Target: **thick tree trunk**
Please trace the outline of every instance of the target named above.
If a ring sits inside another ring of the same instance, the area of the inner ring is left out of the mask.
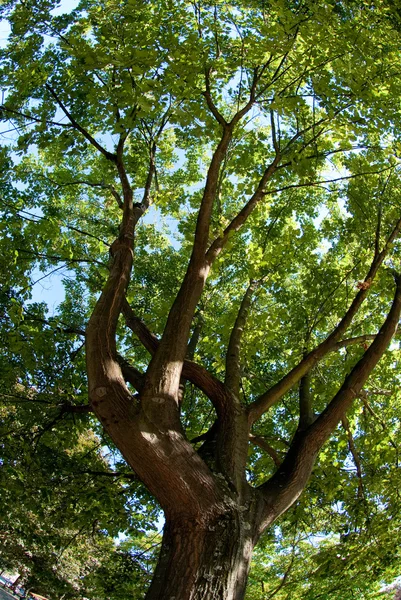
[[[216,518],[171,522],[166,522],[159,559],[151,586],[146,596],[146,600],[240,600],[244,598],[250,563],[254,546],[257,540],[255,520],[249,510],[231,508],[225,514],[221,514]]]

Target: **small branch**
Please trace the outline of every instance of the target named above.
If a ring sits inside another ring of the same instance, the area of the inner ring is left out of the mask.
[[[144,193],[142,201],[142,206],[145,211],[148,208],[150,203],[150,192],[153,179],[156,172],[155,158],[156,154],[156,144],[153,142],[150,147],[149,164],[148,174],[147,179],[145,184]]]
[[[299,419],[298,432],[307,429],[313,422],[315,417],[313,409],[312,397],[311,388],[310,390],[311,379],[310,372],[309,372],[301,378],[299,388]]]
[[[282,463],[282,459],[276,450],[271,446],[268,443],[263,437],[249,433],[249,439],[252,443],[260,448],[269,454],[269,455],[273,460],[276,467],[280,467],[281,463]]]
[[[42,258],[50,261],[51,262],[62,262],[67,264],[70,263],[91,263],[99,265],[103,267],[107,267],[107,265],[101,262],[94,259],[76,258],[71,258],[63,257],[55,255],[51,255],[40,253],[34,251],[28,250],[21,248],[17,248],[18,252],[28,254],[34,256],[38,258]]]
[[[293,566],[295,559],[295,555],[294,548],[293,546],[293,550],[289,564],[278,586],[270,593],[266,596],[266,600],[271,600],[285,585],[287,581],[289,575],[293,567]]]
[[[360,459],[356,449],[349,422],[346,416],[344,415],[341,421],[343,429],[344,429],[347,435],[348,443],[349,450],[353,458],[356,469],[358,480],[358,498],[363,500],[364,496],[363,480],[362,469]]]
[[[6,401],[10,402],[23,403],[31,402],[43,404],[50,406],[55,406],[51,401],[40,399],[34,397],[24,396],[19,394],[5,393],[0,391],[0,397],[3,401],[9,398],[11,399]]]
[[[258,73],[258,69],[254,69],[253,79],[250,90],[249,99],[246,105],[236,113],[230,122],[230,126],[234,126],[236,124],[247,114],[254,104],[256,99],[256,88],[258,83],[260,79],[261,74]]]
[[[97,477],[105,477],[117,479],[118,478],[123,478],[131,480],[137,481],[138,479],[134,473],[115,472],[109,471],[84,470],[86,471],[80,471],[74,472],[74,475],[89,475]]]
[[[22,117],[41,124],[45,123],[59,127],[70,128],[71,130],[72,125],[64,123],[55,122],[50,120],[45,120],[38,117],[32,116],[34,115],[24,113],[10,108],[4,105],[0,105],[0,111],[8,112],[17,116]]]
[[[14,215],[22,220],[29,220],[32,222],[49,221],[49,218],[43,215],[37,215],[28,211],[24,209],[19,209],[15,207],[12,203],[7,202],[2,198],[0,196],[0,202],[4,205],[8,207],[12,210]],[[64,221],[60,220],[61,225],[67,229],[74,231],[78,233],[92,238],[103,243],[105,246],[110,247],[110,244],[101,238],[81,229],[68,224]]]
[[[321,445],[328,437],[350,406],[355,398],[360,395],[364,385],[370,374],[386,350],[397,329],[401,310],[401,277],[397,275],[396,282],[396,290],[392,306],[386,319],[372,343],[347,377],[339,391],[333,399],[311,427],[311,431],[310,435],[315,444]]]
[[[377,225],[375,235],[375,256],[378,256],[380,252],[380,237],[381,233],[382,213],[382,205],[380,201],[378,208],[377,223]]]
[[[386,350],[397,328],[401,311],[401,276],[396,276],[396,289],[393,302],[387,317],[374,341],[346,378],[340,389],[325,409],[305,432],[301,432],[295,436],[288,452],[281,466],[273,476],[259,488],[264,497],[266,503],[265,518],[261,526],[262,530],[290,507],[296,500],[302,492],[309,478],[317,456],[322,446],[328,439],[363,388],[364,384]]]
[[[370,171],[357,173],[352,175],[346,176],[325,180],[321,180],[310,182],[301,183],[288,185],[281,188],[277,188],[272,190],[267,190],[263,195],[270,195],[280,193],[287,190],[292,189],[308,187],[319,186],[323,186],[327,184],[342,181],[348,180],[363,176],[370,175],[375,175],[380,174],[393,168],[392,165],[391,167],[387,167],[378,171]]]
[[[77,185],[86,185],[92,187],[98,187],[109,190],[112,194],[118,204],[119,208],[123,208],[123,202],[120,196],[114,186],[110,184],[106,184],[101,182],[93,182],[86,180],[79,180],[68,182],[58,182],[51,179],[47,177],[44,177],[53,184],[59,187],[63,187]]]
[[[77,122],[73,117],[57,94],[50,85],[46,83],[45,86],[58,105],[64,113],[69,120],[73,128],[80,132],[100,153],[104,155],[106,159],[110,160],[111,162],[116,163],[117,156],[109,152],[102,146],[81,126]]]
[[[143,321],[138,317],[137,317],[126,299],[125,299],[122,307],[122,311],[127,327],[133,331],[147,351],[152,355],[154,354],[160,342],[156,335],[151,332]]]
[[[61,409],[61,414],[67,413],[80,414],[86,414],[94,411],[90,405],[72,405],[67,403],[64,403],[57,406]]]
[[[336,350],[342,348],[350,346],[348,345],[361,344],[365,344],[366,342],[374,340],[377,334],[367,334],[365,335],[357,336],[355,337],[342,340],[333,345],[333,350]]]
[[[388,435],[389,435],[387,422],[383,421],[380,417],[374,410],[368,401],[367,397],[369,393],[365,390],[361,390],[360,397],[365,407],[369,413],[380,425],[383,431]],[[393,439],[389,436],[389,437],[389,441],[392,446],[395,450],[398,457],[398,446]]]
[[[24,311],[25,319],[42,323],[58,331],[63,333],[77,335],[85,337],[85,330],[75,327],[69,325],[64,322],[56,320],[55,322],[39,317],[33,314],[28,311]],[[59,326],[62,325],[62,327]]]
[[[212,264],[219,254],[227,242],[231,234],[239,230],[257,205],[264,197],[266,195],[265,188],[266,184],[274,174],[281,159],[281,155],[277,155],[272,162],[266,169],[262,177],[256,190],[250,199],[225,229],[222,235],[216,238],[210,246],[206,253],[206,259],[208,264]]]
[[[208,107],[210,111],[213,115],[218,123],[220,123],[225,128],[228,124],[222,115],[218,110],[211,97],[210,80],[211,67],[207,68],[205,71],[205,79],[206,91],[202,93],[206,100]]]
[[[188,360],[193,360],[196,348],[198,344],[201,332],[204,324],[204,320],[200,312],[196,316],[195,314],[196,322],[191,337],[188,344],[186,356]]]
[[[137,369],[126,359],[120,355],[117,356],[117,361],[120,366],[123,375],[125,380],[132,385],[139,392],[141,392],[143,387],[144,375]]]
[[[274,118],[274,111],[270,109],[270,115],[271,127],[272,137],[273,147],[275,151],[276,155],[278,155],[281,153],[277,138],[276,132],[276,128]]]
[[[195,325],[190,339],[188,343],[186,357],[187,360],[193,360],[196,348],[204,322],[203,318],[199,312],[196,316],[197,316],[197,320]],[[182,406],[184,400],[187,382],[184,378],[181,378],[178,397],[179,405]]]

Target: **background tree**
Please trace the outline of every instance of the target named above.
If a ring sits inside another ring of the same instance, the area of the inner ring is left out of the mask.
[[[397,344],[389,345],[395,333],[401,308],[398,238],[401,226],[398,150],[400,78],[398,34],[375,6],[354,4],[289,2],[214,4],[84,0],[70,14],[58,14],[52,2],[4,2],[1,11],[12,27],[7,46],[2,52],[3,117],[13,138],[2,153],[2,253],[5,275],[2,322],[5,351],[2,397],[7,401],[25,399],[24,413],[31,436],[48,448],[56,445],[55,473],[60,467],[70,439],[85,430],[101,439],[101,425],[114,446],[164,510],[166,521],[159,561],[146,598],[243,598],[252,552],[259,539],[301,497],[318,459],[304,502],[295,507],[308,522],[323,510],[333,513],[330,525],[319,519],[323,534],[333,531],[349,536],[368,532],[373,515],[398,515]],[[66,298],[52,317],[41,304],[29,304],[32,282],[60,269],[66,269]],[[18,428],[3,432],[5,457],[10,462]]]

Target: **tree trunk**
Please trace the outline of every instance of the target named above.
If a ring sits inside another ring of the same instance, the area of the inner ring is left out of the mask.
[[[253,549],[257,539],[255,520],[249,510],[239,507],[235,509],[231,506],[226,513],[213,518],[200,517],[197,521],[191,520],[167,521],[165,525],[161,551],[152,583],[145,600],[240,600],[244,598],[247,580]]]

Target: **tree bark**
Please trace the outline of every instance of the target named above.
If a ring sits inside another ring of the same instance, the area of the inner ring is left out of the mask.
[[[253,504],[251,509],[245,507],[228,503],[225,511],[210,517],[200,516],[198,520],[167,521],[164,530],[161,552],[152,583],[144,600],[240,600],[244,598],[253,549],[257,541],[257,512]]]

